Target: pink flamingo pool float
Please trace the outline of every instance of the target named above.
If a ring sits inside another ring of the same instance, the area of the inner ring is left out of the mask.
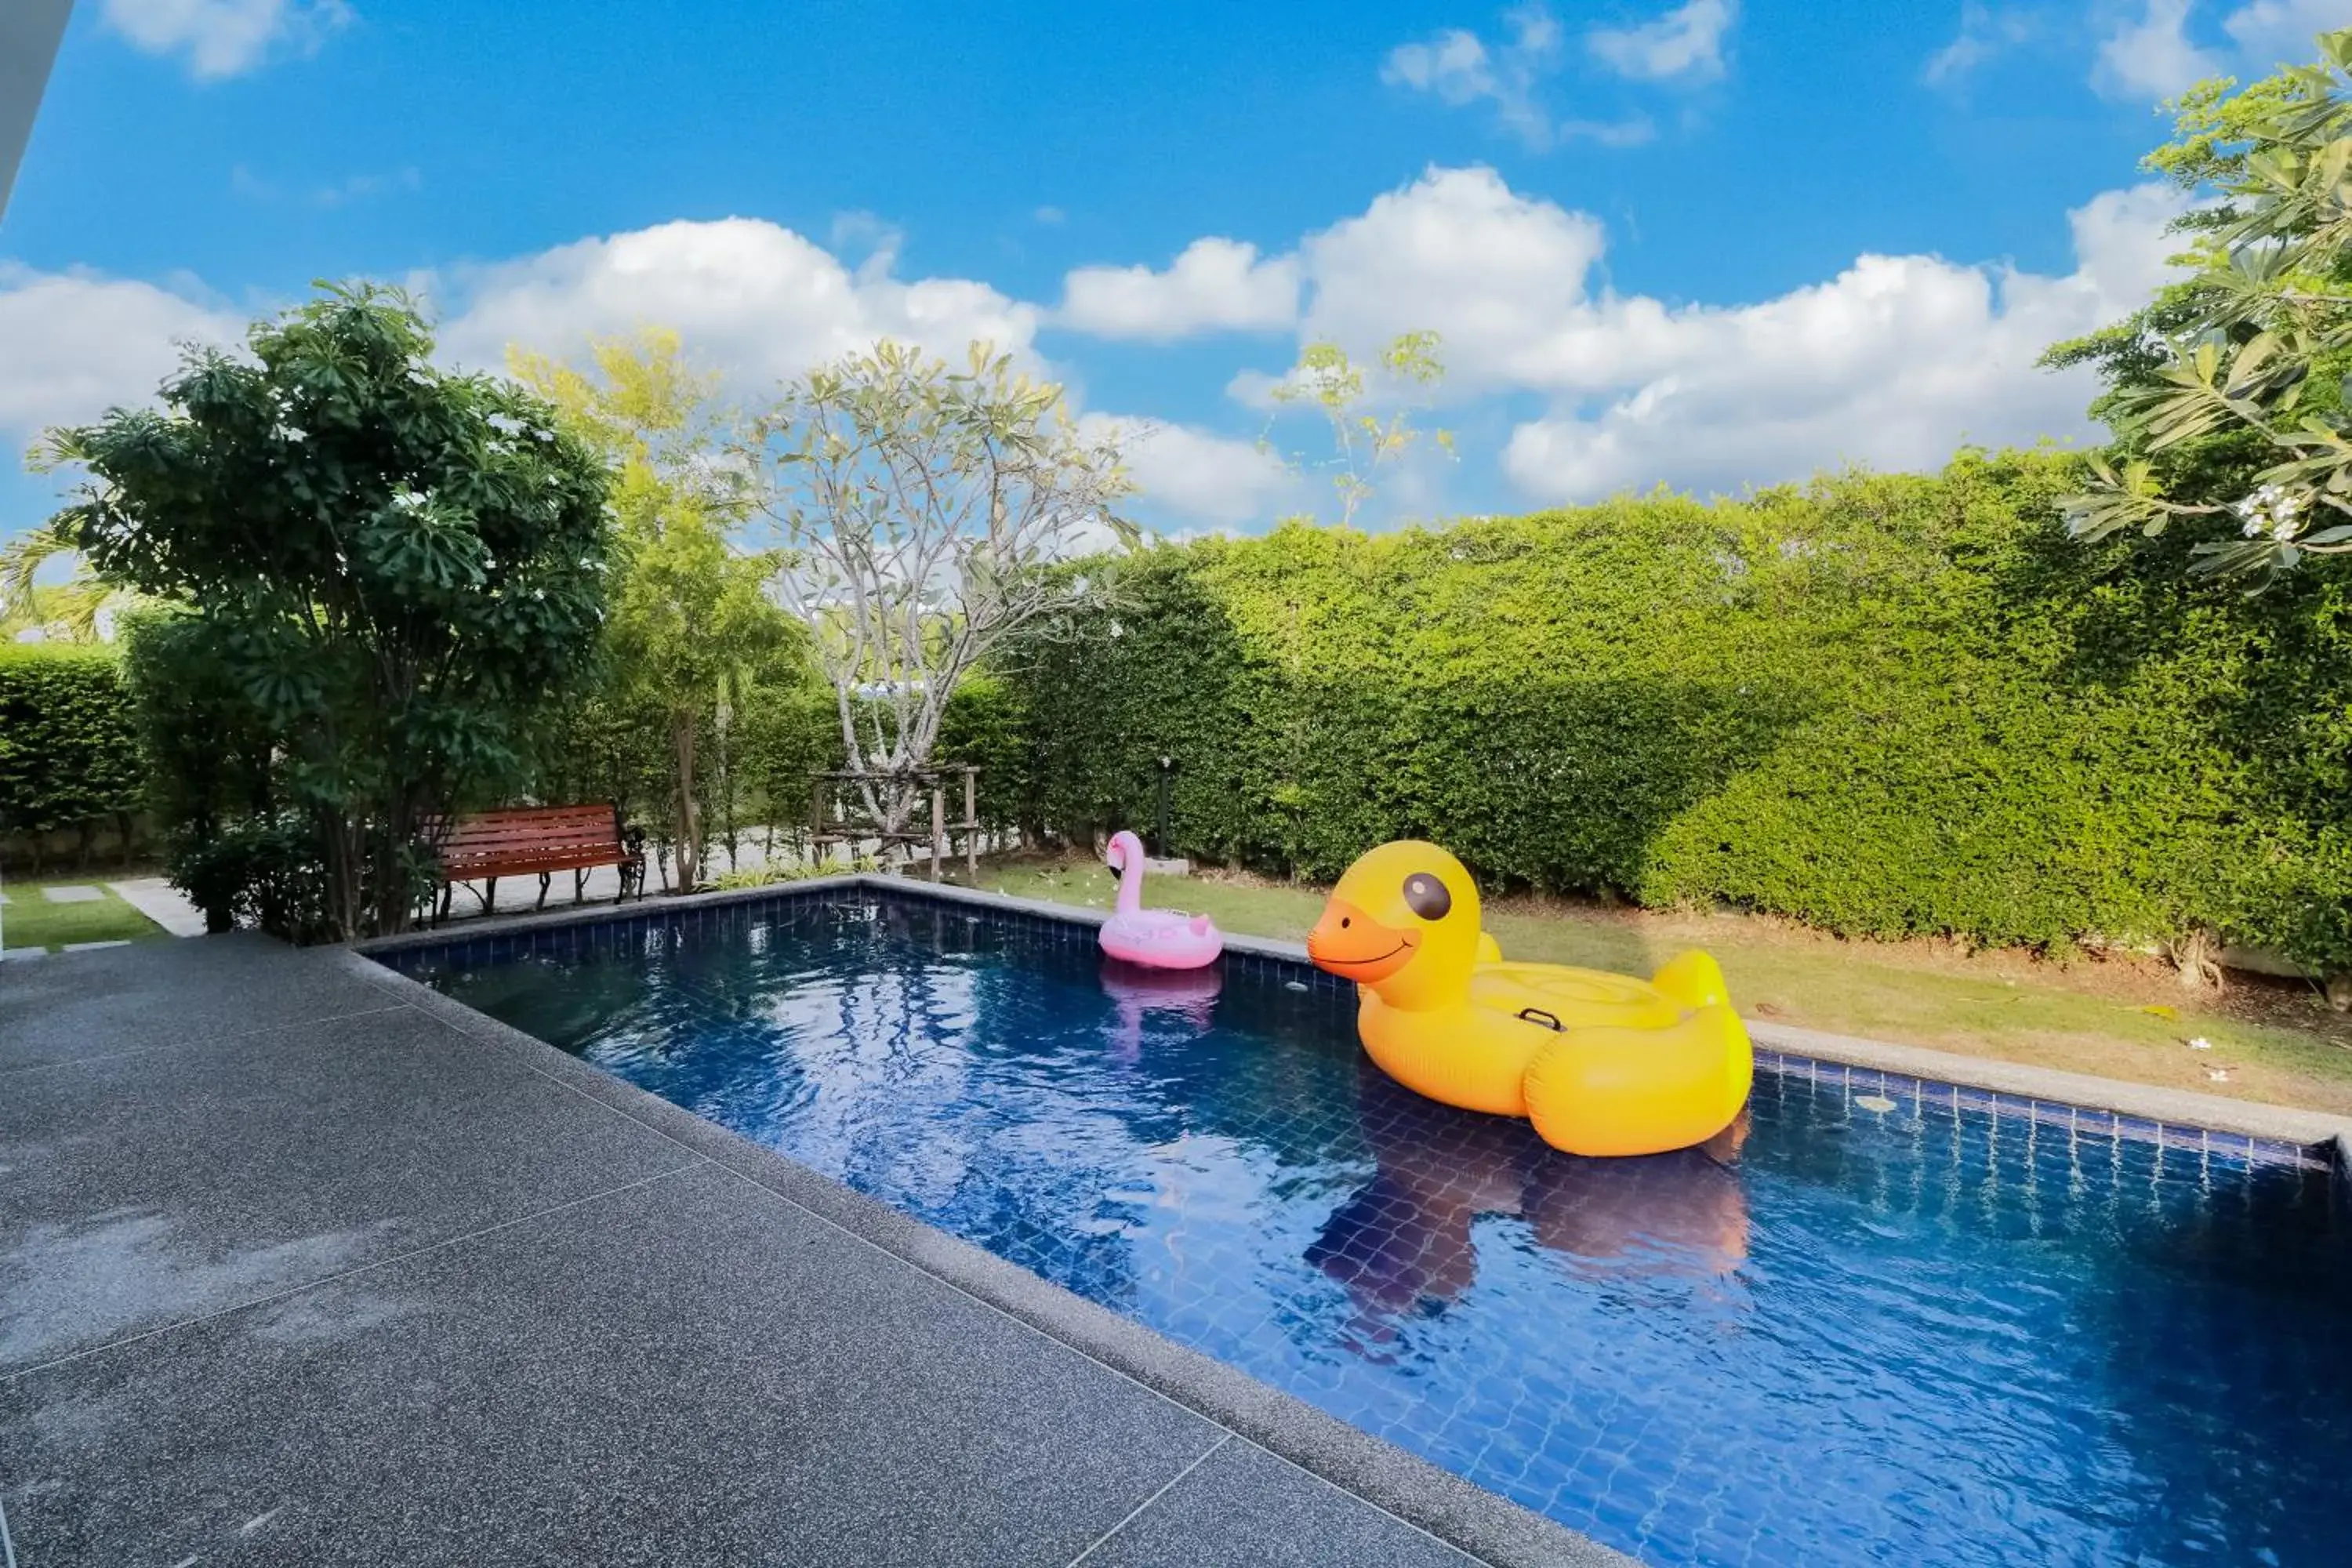
[[[1108,865],[1121,876],[1115,911],[1100,929],[1100,945],[1109,956],[1150,968],[1179,970],[1202,968],[1214,962],[1222,952],[1222,936],[1209,916],[1141,908],[1144,851],[1136,834],[1122,830],[1110,839],[1106,857]]]

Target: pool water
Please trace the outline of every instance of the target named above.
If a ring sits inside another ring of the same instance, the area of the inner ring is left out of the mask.
[[[1108,964],[1085,931],[886,893],[828,894],[428,949],[389,960],[455,997],[1604,1542],[1657,1563],[2343,1563],[2352,1556],[2352,1220],[2326,1173],[1906,1100],[1874,1111],[1843,1085],[1760,1071],[1742,1144],[1637,1161],[1588,1161],[1549,1151],[1522,1125],[1423,1102],[1361,1063],[1342,989],[1271,961],[1231,956],[1213,975],[1159,978]]]

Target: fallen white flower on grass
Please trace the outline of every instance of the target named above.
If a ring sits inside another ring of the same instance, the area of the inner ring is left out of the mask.
[[[2225,1068],[2215,1068],[2208,1070],[2208,1077],[2210,1081],[2217,1082],[2227,1082],[2230,1079],[2230,1070]]]
[[[2199,1050],[2208,1050],[2213,1047],[2210,1039],[2202,1037],[2189,1038],[2186,1043],[2190,1049]]]

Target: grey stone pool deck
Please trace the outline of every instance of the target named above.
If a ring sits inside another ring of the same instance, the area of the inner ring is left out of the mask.
[[[0,972],[0,1502],[17,1566],[427,1563],[1309,1565],[1623,1563],[1623,1559],[1365,1434],[340,949],[299,951],[241,934],[64,955]]]
[[[1622,1563],[1625,1559],[1239,1373],[343,950],[296,951],[245,934],[65,955],[0,972],[0,1500],[19,1568],[91,1563],[779,1563],[1307,1564]],[[1759,1045],[1820,1058],[2345,1151],[2345,1119],[1756,1025]],[[879,878],[465,923],[463,937],[866,883],[1081,921],[1100,914]],[[1293,959],[1293,944],[1230,938],[1234,951]]]

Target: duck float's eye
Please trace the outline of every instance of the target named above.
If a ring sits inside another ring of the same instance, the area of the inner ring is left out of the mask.
[[[1442,919],[1450,912],[1452,902],[1450,892],[1437,877],[1425,873],[1416,873],[1407,878],[1402,888],[1402,896],[1409,909],[1421,919],[1433,921]]]

